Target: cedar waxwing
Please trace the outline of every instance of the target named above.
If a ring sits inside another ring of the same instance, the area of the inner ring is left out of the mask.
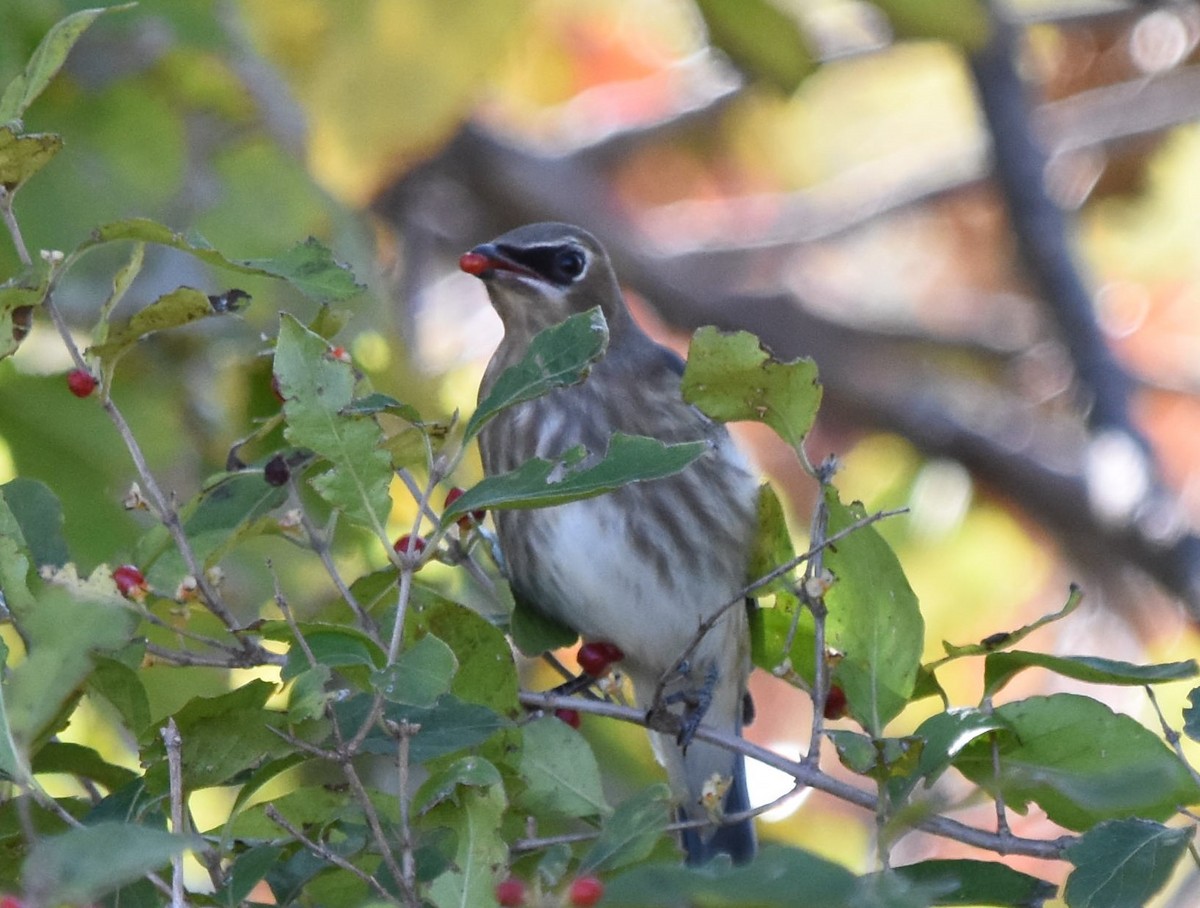
[[[483,465],[488,476],[511,471],[532,457],[552,459],[581,444],[594,456],[603,456],[613,432],[647,436],[669,443],[703,440],[710,448],[683,471],[667,478],[630,484],[599,497],[547,508],[497,511],[494,516],[510,582],[521,600],[577,631],[585,640],[613,643],[625,654],[619,667],[631,678],[639,707],[650,710],[660,677],[669,676],[665,700],[684,722],[681,736],[652,732],[652,743],[686,819],[710,819],[701,797],[720,779],[730,786],[716,813],[747,810],[744,758],[726,749],[689,738],[699,720],[729,734],[740,734],[751,662],[746,607],[730,607],[685,661],[680,661],[702,622],[731,601],[746,584],[749,554],[756,527],[757,479],[725,429],[681,399],[682,363],[674,353],[655,343],[632,321],[607,255],[595,238],[579,227],[544,222],[518,228],[463,255],[460,267],[483,280],[506,333],[485,373],[479,393],[482,401],[503,371],[520,360],[537,332],[598,305],[608,322],[608,349],[583,382],[507,409],[486,426],[479,437]],[[689,863],[701,863],[722,851],[741,864],[753,857],[755,842],[752,820],[684,832]]]

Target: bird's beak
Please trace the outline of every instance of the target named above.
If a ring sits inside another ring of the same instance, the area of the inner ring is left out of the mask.
[[[484,280],[494,277],[497,272],[509,272],[517,275],[540,280],[540,276],[533,270],[513,260],[491,242],[477,246],[464,254],[459,258],[459,266],[462,271]]]

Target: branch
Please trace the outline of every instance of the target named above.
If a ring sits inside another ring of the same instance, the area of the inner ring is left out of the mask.
[[[287,832],[308,850],[321,859],[350,873],[362,881],[388,903],[399,905],[403,904],[384,888],[375,878],[325,846],[307,837],[289,821],[272,805],[268,803],[264,812],[268,819]]]
[[[768,765],[794,778],[799,784],[822,791],[868,811],[875,811],[878,799],[874,793],[854,787],[802,762],[792,761],[742,738],[722,733],[702,724],[695,733],[695,739],[711,743]],[[941,815],[918,818],[913,825],[919,830],[1003,855],[1015,854],[1047,860],[1061,860],[1064,852],[1077,838],[1069,835],[1050,840],[1030,839],[1006,833],[997,833],[979,829]],[[603,716],[647,727],[646,716],[643,711],[606,702],[559,696],[549,693],[522,691],[519,695],[520,702],[527,707],[546,710],[566,708]]]
[[[181,750],[182,741],[173,717],[171,717],[160,733],[166,749],[168,764],[172,830],[176,835],[183,836],[185,832]],[[171,908],[185,908],[183,864],[183,855],[181,851],[172,857]]]

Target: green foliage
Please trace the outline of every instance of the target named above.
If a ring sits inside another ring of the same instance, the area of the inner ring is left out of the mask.
[[[491,419],[508,407],[543,395],[556,388],[577,384],[585,378],[592,364],[604,354],[608,341],[608,328],[601,310],[594,308],[568,318],[538,335],[530,344],[526,353],[519,362],[507,368],[497,379],[490,392],[479,404],[464,430],[465,440],[473,439]]]
[[[585,872],[604,875],[609,905],[834,906],[1041,905],[1053,885],[989,860],[928,861],[863,875],[799,849],[765,845],[752,866],[680,867],[667,827],[676,811],[664,784],[627,791],[605,784],[607,767],[589,737],[613,726],[593,716],[582,734],[554,716],[525,712],[512,644],[532,655],[575,639],[525,602],[510,610],[487,526],[472,511],[557,506],[684,470],[705,448],[616,434],[603,452],[578,450],[481,481],[439,512],[448,485],[486,422],[508,407],[584,380],[607,348],[607,328],[598,310],[573,317],[539,335],[461,427],[413,386],[366,373],[338,339],[350,315],[333,304],[369,305],[354,274],[313,238],[268,257],[236,258],[149,218],[120,216],[42,261],[23,261],[0,287],[0,357],[17,350],[23,309],[46,315],[73,280],[90,287],[91,347],[60,337],[75,362],[96,370],[102,385],[62,426],[39,429],[35,417],[62,380],[3,373],[15,458],[22,472],[47,470],[0,485],[0,885],[41,904],[161,904],[179,852],[204,853],[214,891],[188,893],[193,905],[233,905],[272,900],[279,905],[494,904],[494,884],[518,868],[549,893]],[[683,385],[688,399],[718,420],[757,420],[777,431],[822,486],[807,559],[798,559],[779,498],[764,486],[750,579],[763,605],[752,617],[754,662],[823,699],[837,689],[856,727],[815,725],[814,749],[829,744],[853,778],[853,795],[812,761],[777,762],[814,786],[875,810],[881,850],[908,828],[947,829],[925,789],[951,770],[1018,812],[1036,808],[1078,835],[1033,844],[973,829],[986,846],[1069,862],[1065,897],[1070,907],[1140,906],[1162,888],[1193,836],[1179,810],[1200,802],[1196,775],[1156,733],[1088,697],[1070,694],[991,702],[1017,674],[1033,668],[1093,684],[1143,686],[1195,678],[1195,662],[1146,665],[1012,649],[1038,627],[1070,617],[1081,596],[1027,627],[946,649],[946,658],[922,665],[925,623],[899,560],[861,504],[843,504],[827,468],[811,469],[803,447],[822,398],[813,363],[777,361],[752,336],[703,329],[695,337]],[[21,223],[12,198],[62,146],[16,122],[60,69],[72,42],[100,13],[89,9],[58,25],[0,99],[0,164],[5,212]],[[717,40],[765,50],[746,67],[792,88],[810,62],[772,4],[700,4]],[[240,404],[181,439],[137,366],[158,357]],[[941,691],[937,673],[950,660],[978,659],[983,694],[978,704],[945,704],[911,731],[899,721],[912,702]],[[255,288],[256,307],[245,308],[242,288],[156,287],[147,303],[134,299],[151,261],[165,250],[190,261],[197,286],[211,268]],[[168,830],[168,818],[212,790],[229,792],[210,828]],[[93,746],[66,738],[74,719],[98,713],[113,729]],[[977,6],[968,3],[937,35],[969,43]],[[423,541],[419,552],[397,553],[388,536],[399,522]],[[1199,688],[1182,718],[1184,733],[1200,738]],[[145,587],[113,579],[122,563],[145,574]],[[177,755],[160,734],[170,718],[181,738]],[[113,501],[138,482],[125,515]],[[217,347],[221,359],[189,359]]]
[[[1073,908],[1117,908],[1128,905],[1141,905],[1160,890],[1192,840],[1194,830],[1169,828],[1143,819],[1108,820],[1091,829],[1066,851],[1066,857],[1077,869],[1070,875],[1065,892],[1066,903]]]
[[[724,333],[714,328],[701,328],[694,336],[683,381],[683,397],[719,421],[752,420],[766,423],[790,445],[797,448],[812,426],[821,398],[815,362],[806,358],[785,364],[775,360],[756,337],[746,332]]]
[[[826,553],[825,565],[836,579],[824,597],[830,613],[827,624],[829,645],[842,654],[833,676],[844,691],[853,717],[875,736],[881,735],[886,724],[898,714],[913,695],[924,639],[924,625],[916,600],[895,554],[873,527],[866,526],[839,542]],[[847,508],[838,501],[835,490],[826,491],[830,534],[841,531],[867,516],[860,503]]]
[[[707,26],[711,42],[727,54],[731,60],[750,75],[783,92],[793,92],[808,74],[816,68],[816,62],[796,19],[771,0],[697,0],[697,6]]]

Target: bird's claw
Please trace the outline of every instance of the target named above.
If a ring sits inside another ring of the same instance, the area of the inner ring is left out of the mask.
[[[699,688],[679,690],[661,697],[647,714],[647,725],[657,731],[674,735],[679,746],[686,751],[703,721],[711,705],[713,693],[720,675],[714,665],[707,670],[704,682]],[[682,714],[672,712],[668,707],[679,703],[683,704]]]

